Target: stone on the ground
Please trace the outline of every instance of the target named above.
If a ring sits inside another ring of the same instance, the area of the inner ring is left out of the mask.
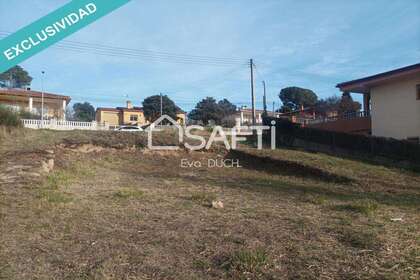
[[[222,201],[212,201],[212,208],[216,209],[220,209],[224,208],[224,205]]]
[[[47,161],[42,161],[41,165],[41,169],[42,173],[50,173],[54,168],[54,159],[50,159]]]

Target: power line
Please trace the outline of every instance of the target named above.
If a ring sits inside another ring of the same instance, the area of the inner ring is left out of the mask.
[[[95,43],[85,43],[67,40],[63,40],[60,42],[70,45],[81,47],[88,47],[100,49],[113,50],[126,51],[139,53],[143,53],[151,55],[158,55],[171,56],[181,58],[186,58],[207,59],[219,61],[229,61],[242,62],[245,60],[238,58],[226,58],[206,56],[188,55],[177,54],[168,52],[156,51],[147,50],[143,49],[139,49],[125,48],[109,46]],[[0,35],[1,34],[9,35],[13,33],[0,31]]]
[[[55,45],[54,48],[85,53],[91,53],[101,55],[113,56],[117,57],[138,58],[147,60],[153,60],[161,62],[168,62],[177,63],[194,64],[214,66],[246,65],[246,61],[238,58],[227,58],[206,56],[190,55],[177,54],[168,52],[154,51],[139,49],[135,49],[116,47],[91,43],[86,43],[64,40]],[[3,38],[11,34],[10,32],[0,32],[0,38]]]
[[[166,58],[154,56],[141,55],[135,54],[118,52],[114,51],[107,51],[91,49],[87,48],[75,47],[71,47],[59,44],[53,47],[53,48],[81,53],[90,54],[101,55],[113,57],[126,58],[132,58],[142,60],[146,60],[155,62],[170,63],[175,63],[188,64],[210,66],[227,66],[238,65],[237,63],[221,62],[208,61],[198,60],[185,59],[175,58]]]
[[[150,60],[158,62],[192,64],[210,66],[246,66],[251,67],[251,82],[253,83],[253,68],[254,66],[252,59],[248,65],[244,60],[237,58],[227,58],[206,56],[188,55],[184,55],[167,52],[151,51],[149,50],[124,48],[92,43],[86,43],[64,40],[55,45],[53,48],[81,53],[86,53],[109,56],[112,57],[120,57],[144,60]],[[255,106],[254,87],[252,84],[252,94],[253,92],[252,103],[253,111],[255,116]],[[3,38],[11,34],[10,32],[0,32],[0,38]],[[256,67],[257,75],[261,75]],[[226,78],[221,84],[225,82]],[[247,102],[243,104],[250,104]]]

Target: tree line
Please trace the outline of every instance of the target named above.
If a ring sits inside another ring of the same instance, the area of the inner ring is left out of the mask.
[[[345,93],[340,97],[334,96],[320,99],[313,90],[297,87],[288,87],[281,90],[278,96],[283,105],[275,111],[283,113],[298,111],[303,108],[307,109],[311,109],[319,116],[326,116],[333,111],[338,115],[360,111],[361,107],[360,103],[354,101],[349,93]],[[188,115],[189,119],[207,124],[211,121],[216,124],[221,124],[225,121],[237,111],[237,107],[226,98],[218,101],[212,97],[206,97],[197,103],[194,109]],[[162,113],[176,119],[178,113],[182,112],[181,108],[176,105],[174,101],[167,96],[154,95],[146,98],[143,102],[143,108],[146,119],[152,122],[159,118],[161,113],[161,97],[162,99]],[[7,71],[0,74],[0,87],[23,88],[29,86],[33,79],[26,70],[19,66],[15,66]],[[68,110],[67,115],[69,119],[88,122],[95,120],[95,108],[88,102],[82,103],[75,103],[72,108]]]
[[[361,110],[361,104],[353,100],[350,93],[344,93],[341,97],[335,96],[328,97],[324,99],[319,99],[316,93],[309,89],[297,87],[288,87],[281,90],[279,94],[279,97],[283,105],[278,111],[284,113],[292,112],[301,110],[302,108],[311,109],[319,116],[327,116],[327,113],[334,112],[340,115],[357,112]]]

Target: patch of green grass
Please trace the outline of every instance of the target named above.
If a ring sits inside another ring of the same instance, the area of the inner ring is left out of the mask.
[[[136,199],[140,198],[144,196],[144,192],[140,190],[137,190],[133,188],[129,187],[125,187],[118,190],[113,193],[113,197],[119,199]]]
[[[192,194],[189,198],[190,200],[206,206],[211,205],[213,201],[215,201],[217,197],[216,196],[214,193],[200,192],[199,192]]]
[[[72,177],[65,171],[61,170],[57,170],[49,174],[46,178],[43,186],[38,190],[37,197],[38,198],[54,204],[67,203],[71,202],[73,199],[71,196],[60,191],[59,188],[68,185]]]
[[[334,206],[334,209],[344,211],[349,211],[358,213],[366,215],[370,215],[372,214],[378,209],[379,205],[378,203],[372,200],[359,200],[361,201],[356,201],[349,204],[340,205]]]
[[[79,162],[72,165],[69,171],[75,176],[87,178],[85,177],[91,177],[95,176],[96,173],[91,164],[90,165]]]
[[[326,204],[328,200],[327,199],[325,196],[319,195],[309,195],[305,197],[304,197],[303,201],[306,202],[311,203],[317,205],[322,205]]]
[[[64,186],[68,184],[71,178],[71,177],[67,172],[63,171],[55,171],[47,176],[45,184],[45,187],[49,189],[57,189],[61,186]]]
[[[45,189],[38,192],[38,198],[45,200],[50,203],[57,204],[63,203],[63,204],[71,202],[74,199],[68,195],[61,192],[57,190],[51,190]]]
[[[12,267],[8,264],[4,265],[2,261],[0,259],[0,278],[1,280],[12,279],[15,274],[15,272]]]
[[[265,250],[261,249],[248,250],[240,250],[233,253],[230,257],[227,262],[225,262],[222,266],[232,272],[234,275],[237,274],[241,275],[246,274],[251,274],[255,276],[256,274],[260,273],[264,266],[268,264],[268,256]]]

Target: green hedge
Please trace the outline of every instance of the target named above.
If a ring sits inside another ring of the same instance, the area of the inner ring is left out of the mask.
[[[303,128],[298,124],[294,124],[287,120],[277,119],[269,117],[264,119],[264,125],[270,125],[271,121],[276,120],[276,130],[277,144],[284,145],[293,145],[294,140],[297,139],[329,146],[333,149],[335,148],[339,148],[366,154],[373,156],[381,156],[398,160],[408,160],[415,163],[420,163],[420,145],[406,141],[402,141],[394,139],[344,133],[310,128]]]

